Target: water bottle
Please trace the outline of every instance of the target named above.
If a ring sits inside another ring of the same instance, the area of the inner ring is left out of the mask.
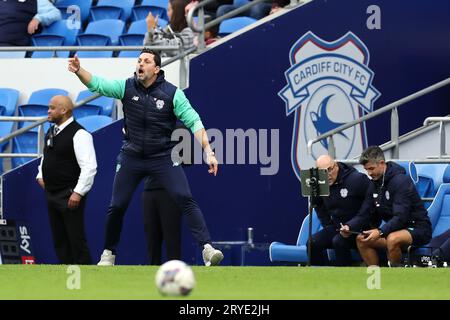
[[[247,230],[247,240],[248,244],[253,244],[253,228],[251,227],[250,226]]]

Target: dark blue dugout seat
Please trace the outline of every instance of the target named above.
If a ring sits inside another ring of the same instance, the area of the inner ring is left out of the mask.
[[[111,123],[112,123],[112,119],[109,117],[101,115],[96,115],[92,116],[89,116],[78,119],[77,122],[84,127],[87,131],[92,133],[93,132],[106,126]]]
[[[297,240],[296,245],[289,245],[279,242],[272,242],[269,248],[269,254],[271,262],[285,262],[306,263],[308,260],[307,247],[306,245],[308,240],[309,234],[309,215],[307,215],[303,221],[300,230]],[[315,210],[313,210],[312,233],[313,234],[321,230],[322,226],[316,214]]]
[[[82,25],[86,21],[89,15],[90,9],[92,6],[93,0],[57,0],[55,6],[60,9],[63,19],[67,19],[70,17],[71,19],[75,18],[75,19],[79,17]]]
[[[239,30],[257,21],[257,20],[250,17],[235,17],[228,19],[224,20],[220,23],[219,30],[219,35],[223,37],[234,32]]]
[[[434,200],[431,205],[428,209],[429,214],[433,227],[433,237],[437,236],[441,234],[450,228],[450,165],[447,166],[442,176],[442,183],[439,187]]]
[[[33,46],[73,46],[76,42],[76,38],[78,34],[80,29],[76,26],[72,20],[60,20],[53,23],[49,26],[43,29],[42,33],[32,36]],[[69,57],[70,51],[60,51],[56,52],[52,51],[45,51],[39,52],[37,51],[32,53],[32,58],[48,58],[53,56],[66,58]]]
[[[125,24],[122,20],[106,19],[105,20],[95,21],[89,23],[86,29],[85,33],[81,34],[77,36],[77,41],[78,45],[83,46],[98,46],[119,45],[119,36],[122,35],[125,29]],[[91,57],[112,57],[112,51],[81,51],[77,53],[78,57],[82,58]]]
[[[11,88],[0,88],[0,115],[5,116],[13,116],[15,113],[16,108],[19,97],[19,91]]]
[[[97,114],[102,115],[103,115],[111,117],[115,106],[115,100],[116,99],[108,97],[103,96],[91,101],[87,104],[84,106],[89,106],[96,107],[101,111]],[[84,90],[86,91],[81,91],[78,96],[76,101],[79,102],[95,94],[91,92],[88,90]]]
[[[445,170],[442,175],[442,179],[443,183],[439,187],[434,199],[434,200],[428,208],[428,215],[430,219],[432,226],[433,231],[432,236],[436,237],[440,235],[449,229],[450,229],[450,165],[447,165]],[[421,247],[417,248],[414,247],[409,249],[415,254],[430,254],[430,249],[426,246]]]
[[[443,183],[443,176],[444,172],[448,166],[448,164],[417,164],[418,177],[418,181],[415,187],[418,189],[419,195],[423,198],[433,198],[436,194],[440,185]],[[431,202],[429,201],[425,202],[426,207],[430,206]]]

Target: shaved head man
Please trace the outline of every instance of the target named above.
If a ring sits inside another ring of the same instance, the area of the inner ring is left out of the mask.
[[[316,205],[316,211],[323,228],[312,236],[311,251],[311,263],[314,265],[325,265],[329,263],[325,250],[331,248],[335,250],[336,256],[335,266],[346,266],[351,265],[351,249],[356,247],[356,235],[349,231],[360,231],[369,226],[370,214],[371,196],[368,192],[370,182],[367,176],[359,172],[353,168],[343,163],[338,162],[328,155],[322,155],[315,160],[317,168],[327,170],[330,189],[330,193],[329,197],[319,197],[313,201]]]
[[[63,123],[73,115],[73,110],[74,106],[72,100],[65,96],[59,95],[53,97],[50,101],[48,111],[48,121],[53,123],[59,125]]]
[[[328,155],[322,155],[316,160],[316,164],[317,168],[322,169],[326,169],[328,173],[328,182],[330,186],[334,184],[338,175],[339,170],[339,166],[337,166],[335,160]]]
[[[56,253],[60,264],[92,264],[84,230],[84,209],[88,192],[93,184],[97,166],[92,136],[79,124],[73,119],[73,110],[74,106],[72,100],[66,96],[58,95],[50,100],[48,108],[48,121],[53,123],[45,137],[44,153],[38,170],[37,181],[45,191],[53,240]]]

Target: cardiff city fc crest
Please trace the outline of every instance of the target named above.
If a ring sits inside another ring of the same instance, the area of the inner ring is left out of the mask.
[[[372,85],[374,74],[368,67],[369,61],[369,51],[361,40],[351,32],[336,41],[328,42],[321,39],[309,31],[299,39],[292,47],[290,51],[290,60],[291,66],[285,73],[288,84],[278,94],[286,103],[286,116],[295,113],[291,158],[295,174],[300,180],[300,168],[308,168],[314,166],[317,157],[328,152],[328,140],[324,140],[313,145],[312,154],[307,154],[307,141],[356,119],[373,110],[373,103],[381,95]],[[343,159],[359,155],[367,145],[366,129],[364,124],[359,124],[343,131],[333,136],[337,159]]]

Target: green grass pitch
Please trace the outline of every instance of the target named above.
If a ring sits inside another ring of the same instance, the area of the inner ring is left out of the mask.
[[[367,269],[362,267],[349,268],[303,267],[208,267],[194,266],[193,270],[196,278],[196,286],[189,296],[176,299],[215,300],[266,300],[354,299],[450,299],[450,268],[380,268],[380,289],[368,290],[367,285],[368,278],[373,275],[367,273]],[[71,274],[67,273],[67,266],[61,265],[0,265],[0,300],[17,299],[88,299],[93,300],[114,299],[170,299],[159,294],[153,281],[158,267],[150,266],[117,266],[111,267],[81,266],[80,289],[69,290],[66,285],[67,279]]]

